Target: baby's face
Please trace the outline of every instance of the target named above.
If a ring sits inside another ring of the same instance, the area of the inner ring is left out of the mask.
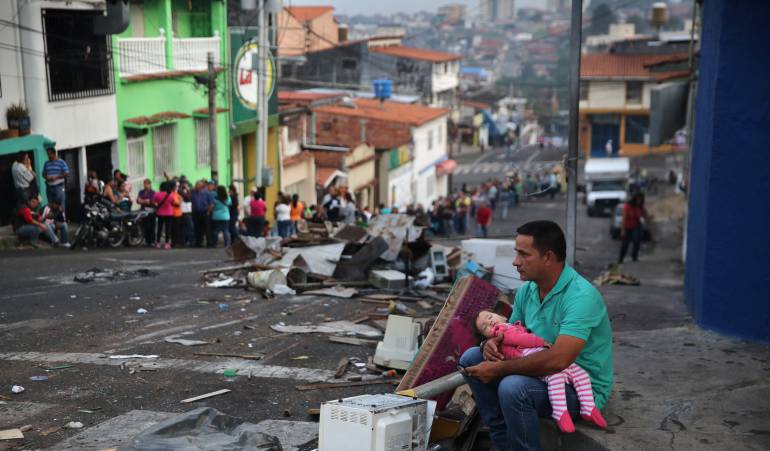
[[[476,320],[475,327],[483,336],[487,337],[491,337],[491,332],[495,325],[507,322],[507,319],[501,315],[486,311],[482,311],[478,316]]]

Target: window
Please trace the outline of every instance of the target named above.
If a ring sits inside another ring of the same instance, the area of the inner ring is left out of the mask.
[[[153,143],[154,179],[162,179],[164,174],[177,175],[176,124],[170,124],[153,128],[152,137]]]
[[[626,82],[626,103],[631,104],[638,104],[642,103],[642,82]]]
[[[440,146],[443,142],[445,134],[444,130],[444,126],[445,125],[441,124],[438,129],[438,143]]]
[[[448,73],[448,63],[444,63],[443,66],[444,72],[445,74]]]
[[[589,100],[589,83],[587,82],[581,81],[580,84],[580,95],[579,99],[583,101],[585,101]]]
[[[283,191],[285,194],[290,196],[294,194],[300,195],[300,191],[304,182],[304,180],[295,183],[287,185],[286,185]]]
[[[126,168],[130,177],[129,182],[131,184],[133,193],[137,194],[142,188],[143,181],[146,176],[145,149],[145,136],[127,139]]]
[[[210,135],[209,122],[208,118],[204,119],[195,119],[196,143],[196,159],[198,168],[207,167],[210,165]]]
[[[102,11],[43,9],[42,13],[49,102],[107,95],[114,93],[110,41],[109,35],[97,35],[93,33],[94,18],[101,15]]]
[[[625,116],[625,143],[649,144],[649,116]]]
[[[342,69],[346,71],[355,71],[357,68],[357,60],[353,59],[346,58],[342,60]]]
[[[427,146],[428,150],[432,150],[433,146],[433,130],[429,130],[428,133],[428,141]]]

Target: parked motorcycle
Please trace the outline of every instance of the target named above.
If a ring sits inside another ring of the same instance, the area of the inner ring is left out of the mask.
[[[71,248],[75,248],[83,246],[106,246],[117,248],[125,243],[129,246],[140,246],[144,241],[143,232],[141,222],[149,213],[144,211],[134,212],[124,212],[116,209],[104,201],[98,201],[85,206],[85,219],[76,232]]]

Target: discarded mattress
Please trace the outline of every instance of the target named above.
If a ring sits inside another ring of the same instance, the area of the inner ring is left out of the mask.
[[[143,431],[134,437],[129,445],[118,448],[119,451],[163,451],[173,449],[196,450],[214,450],[233,451],[242,450],[283,451],[278,438],[261,432],[261,427],[255,424],[247,423],[240,419],[224,414],[213,408],[202,407],[163,421]]]

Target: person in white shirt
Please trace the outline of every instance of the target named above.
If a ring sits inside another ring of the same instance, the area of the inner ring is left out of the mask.
[[[291,228],[290,213],[291,210],[289,206],[290,201],[287,196],[283,196],[279,201],[275,208],[276,218],[276,223],[278,230],[278,234],[283,238],[289,237]]]
[[[27,200],[33,196],[32,184],[35,179],[35,173],[32,169],[29,154],[25,153],[20,153],[17,157],[12,166],[11,171],[16,194],[17,205],[22,206],[26,204]]]

